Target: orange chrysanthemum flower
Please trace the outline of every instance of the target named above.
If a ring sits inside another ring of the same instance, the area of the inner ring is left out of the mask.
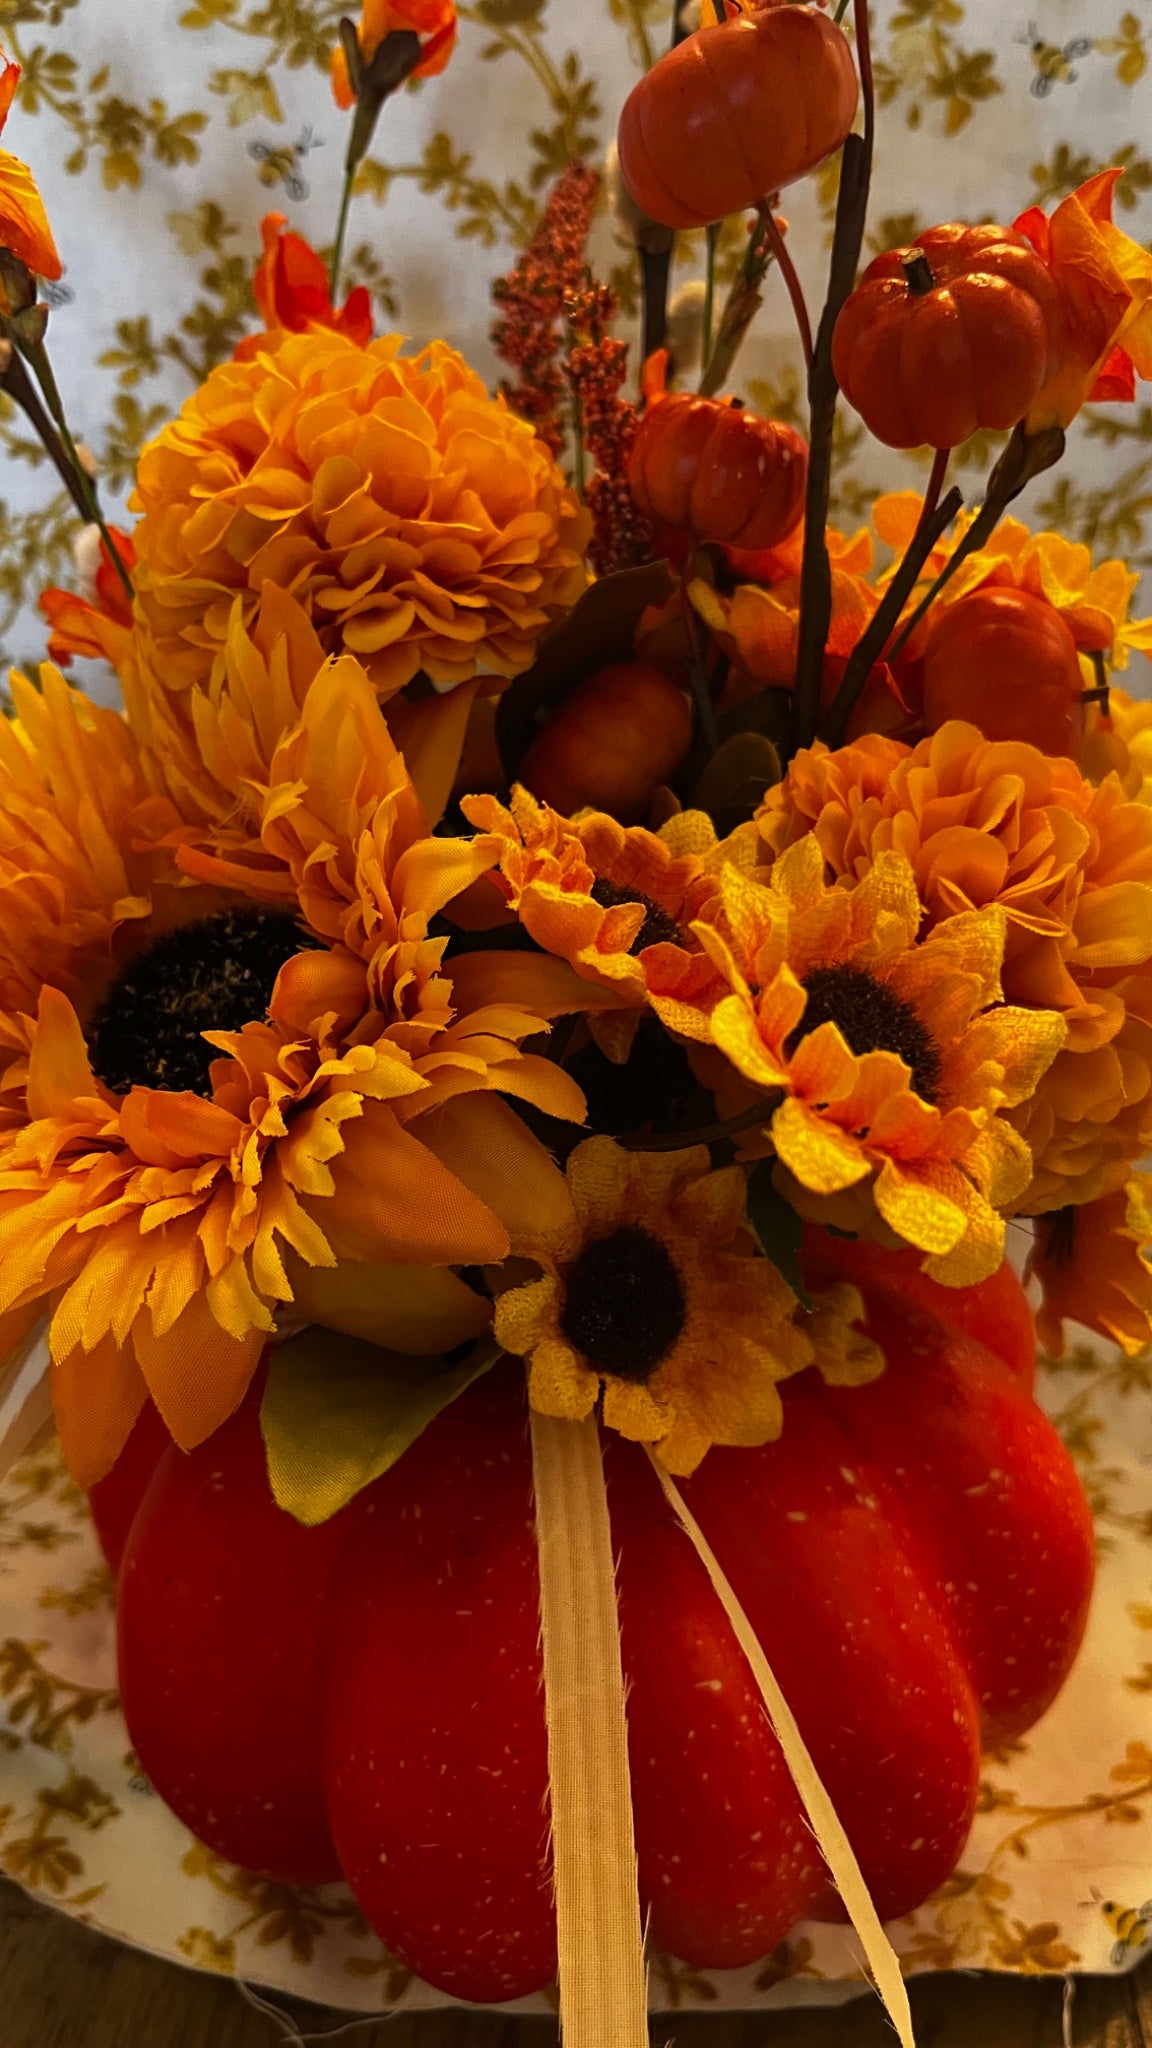
[[[1143,1173],[1134,1175],[1125,1186],[1096,1201],[1040,1218],[1028,1272],[1040,1281],[1043,1301],[1035,1316],[1040,1339],[1052,1356],[1061,1357],[1065,1347],[1065,1323],[1078,1324],[1115,1342],[1131,1357],[1152,1343],[1152,1270],[1146,1253],[1152,1242],[1152,1176]]]
[[[62,266],[40,195],[31,172],[22,162],[6,151],[0,150],[0,248],[7,250],[35,276],[50,280],[60,279]],[[5,67],[0,75],[0,133],[6,124],[21,74],[19,66],[7,60],[0,51],[0,62]]]
[[[347,658],[322,668],[273,757],[261,800],[262,856],[245,844],[229,858],[180,844],[180,819],[155,789],[128,727],[44,671],[43,696],[16,679],[17,720],[0,728],[0,847],[5,883],[0,943],[0,1336],[10,1347],[40,1311],[49,1313],[54,1402],[72,1469],[89,1482],[112,1463],[148,1390],[178,1442],[191,1447],[234,1409],[281,1314],[310,1314],[310,1272],[352,1262],[362,1291],[380,1262],[419,1266],[438,1343],[475,1329],[475,1302],[447,1266],[506,1256],[510,1219],[555,1200],[559,1174],[499,1093],[524,1097],[553,1115],[582,1116],[580,1094],[554,1064],[519,1048],[544,1026],[524,982],[513,1004],[473,974],[474,998],[461,997],[429,921],[496,857],[485,842],[427,838],[422,810],[364,676]]]
[[[651,1005],[670,1029],[706,1039],[709,1006],[723,990],[717,970],[691,929],[716,894],[724,851],[708,818],[701,812],[680,812],[655,834],[592,811],[566,819],[518,785],[507,807],[490,794],[463,799],[467,819],[499,843],[498,867],[490,878],[533,941],[604,991],[605,1007],[633,1013],[627,1029],[615,1039],[602,1023],[596,1028],[601,1041],[623,1051],[639,1012]]]
[[[813,831],[832,876],[856,883],[884,850],[895,849],[911,862],[929,927],[960,912],[999,904],[1007,919],[1003,980],[1009,1002],[1059,1011],[1068,1025],[1067,1047],[1013,1118],[1034,1155],[1035,1173],[1018,1206],[1032,1213],[1090,1200],[1123,1184],[1152,1137],[1152,812],[1131,799],[1114,773],[1093,788],[1069,760],[1046,757],[1023,743],[988,743],[975,728],[955,721],[913,748],[877,736],[832,753],[820,746],[798,755],[782,785],[768,793],[754,827],[765,860]]]
[[[440,341],[409,358],[396,335],[361,346],[327,328],[279,335],[268,351],[220,365],[141,456],[133,507],[143,515],[137,529],[137,629],[141,659],[168,690],[211,689],[219,677],[235,599],[249,620],[267,582],[293,591],[327,653],[348,650],[362,659],[381,697],[390,697],[422,671],[444,692],[482,672],[511,677],[529,666],[539,634],[574,602],[586,583],[583,553],[590,525],[544,445],[480,381],[456,352]]]
[[[363,63],[370,64],[385,36],[395,31],[413,31],[421,38],[424,54],[414,69],[414,76],[435,75],[443,71],[450,60],[456,42],[457,14],[455,0],[364,0],[357,34]],[[334,97],[342,109],[350,108],[356,102],[343,47],[338,45],[331,59],[331,78]]]
[[[275,212],[265,215],[261,223],[263,254],[253,279],[255,297],[266,330],[301,332],[314,325],[331,328],[363,347],[371,340],[373,331],[371,300],[367,287],[358,285],[350,294],[339,313],[332,305],[327,268],[305,238],[288,229],[285,215]],[[236,351],[237,357],[251,357],[261,346],[261,337],[250,337]]]
[[[1065,1039],[1066,1026],[1057,1013],[1005,1005],[1000,980],[1007,918],[998,904],[945,919],[921,942],[922,907],[912,863],[898,851],[880,852],[852,886],[826,882],[826,864],[817,836],[809,832],[778,857],[766,882],[724,867],[721,910],[695,926],[731,990],[711,1013],[710,1038],[740,1076],[765,1098],[763,1131],[787,1176],[786,1192],[803,1214],[840,1223],[843,1196],[853,1190],[853,1222],[867,1224],[868,1212],[899,1239],[926,1252],[925,1271],[947,1285],[970,1285],[997,1268],[1005,1254],[1003,1214],[1028,1185],[1032,1161],[1027,1147],[999,1112],[1028,1098]]]

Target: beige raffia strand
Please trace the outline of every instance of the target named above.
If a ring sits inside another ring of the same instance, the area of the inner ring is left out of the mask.
[[[887,2009],[902,2048],[915,2048],[910,2007],[898,1960],[888,1940],[843,1827],[811,1759],[793,1715],[769,1665],[753,1629],[713,1551],[675,1483],[652,1452],[648,1454],[668,1500],[706,1568],[759,1687],[770,1722],[820,1848],[852,1924],[860,1940],[877,1989]]]
[[[614,1562],[597,1423],[560,1420],[531,1413],[558,1941],[561,2032],[567,2048],[647,2048],[647,1991],[637,1881]]]

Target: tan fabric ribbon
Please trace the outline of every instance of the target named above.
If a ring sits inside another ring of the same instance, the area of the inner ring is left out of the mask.
[[[531,1412],[531,1432],[536,1510],[558,1942],[561,2032],[567,2048],[648,2048],[647,1989],[638,1893],[614,1561],[597,1422],[559,1420]]]
[[[898,1961],[877,1913],[850,1842],[816,1770],[795,1719],[736,1594],[676,1484],[650,1451],[650,1459],[667,1499],[705,1567],[759,1687],[770,1724],[778,1742],[822,1854],[862,1946],[876,1987],[885,2005],[902,2048],[915,2048],[910,2004]]]

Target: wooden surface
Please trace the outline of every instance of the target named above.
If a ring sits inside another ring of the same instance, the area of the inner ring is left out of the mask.
[[[180,1970],[89,1931],[29,1899],[11,1883],[0,1879],[0,2048],[298,2048],[325,2040],[335,2029],[346,2048],[553,2048],[557,2027],[547,2019],[519,2021],[477,2011],[454,2011],[348,2024],[348,2015],[278,2000],[283,2017],[278,2023],[251,2009],[231,1981]],[[1061,1982],[964,1976],[920,1978],[910,1986],[919,2048],[1152,2048],[1152,1958],[1141,1970],[1123,1979],[1079,1979],[1065,2029]],[[652,2048],[881,2048],[889,2048],[893,2038],[874,2000],[866,2000],[833,2011],[779,2014],[657,2016],[652,2023]]]

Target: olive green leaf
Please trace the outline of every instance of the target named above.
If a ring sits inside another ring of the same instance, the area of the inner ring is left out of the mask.
[[[271,1487],[278,1505],[307,1527],[322,1524],[395,1463],[441,1411],[453,1402],[503,1354],[487,1337],[451,1367],[439,1359],[412,1358],[314,1325],[273,1350],[260,1417]]]
[[[813,1303],[800,1268],[799,1257],[803,1229],[802,1220],[772,1184],[772,1160],[757,1161],[748,1176],[747,1201],[749,1219],[763,1251],[780,1272],[803,1306],[811,1310]]]

